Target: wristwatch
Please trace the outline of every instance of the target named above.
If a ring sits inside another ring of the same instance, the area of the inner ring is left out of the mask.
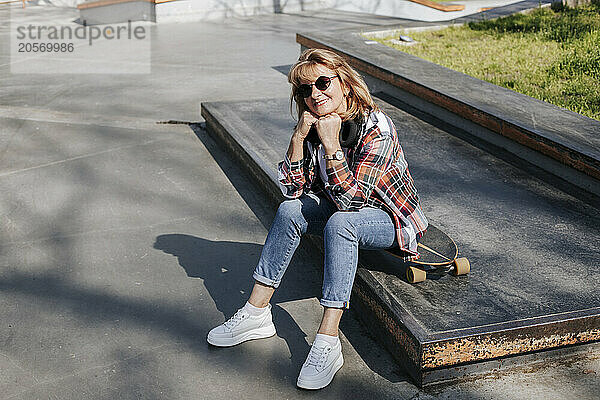
[[[335,160],[339,161],[343,160],[344,156],[344,152],[342,150],[338,150],[332,155],[330,155],[324,154],[324,159],[327,160]]]

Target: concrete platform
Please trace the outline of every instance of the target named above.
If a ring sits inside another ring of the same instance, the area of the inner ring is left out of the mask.
[[[200,102],[258,99],[289,89],[279,70],[298,59],[295,32],[308,29],[398,23],[389,18],[330,11],[229,19],[223,22],[159,24],[152,27],[152,75],[27,75],[10,73],[9,36],[10,10],[0,7],[0,136],[4,152],[0,180],[0,263],[2,267],[0,301],[0,397],[7,400],[56,399],[66,400],[203,399],[354,399],[566,399],[597,399],[599,390],[600,347],[589,347],[585,353],[498,371],[473,379],[419,389],[356,317],[357,311],[352,307],[342,318],[340,329],[345,364],[329,387],[313,394],[295,388],[295,379],[318,326],[322,309],[317,300],[321,283],[315,271],[322,262],[312,247],[302,245],[273,300],[277,337],[213,352],[204,341],[208,330],[228,317],[246,297],[251,272],[273,217],[273,209],[246,173],[197,125],[156,125],[156,121],[204,121],[197,115]],[[16,21],[27,25],[29,12],[43,14],[50,24],[65,25],[79,17],[79,10],[29,5],[22,15]]]
[[[395,122],[426,214],[434,224],[456,239],[462,255],[471,259],[472,273],[464,277],[443,276],[417,285],[409,285],[404,278],[404,267],[382,252],[363,251],[353,293],[353,300],[368,326],[379,326],[380,338],[420,386],[497,366],[508,357],[600,340],[600,273],[596,268],[600,253],[600,217],[598,210],[476,147],[413,115],[415,110],[397,108],[378,99],[379,103]],[[231,103],[203,103],[202,110],[209,132],[228,146],[230,150],[255,176],[273,199],[277,200],[276,165],[286,150],[293,125],[287,98]],[[492,360],[497,363],[476,364]]]

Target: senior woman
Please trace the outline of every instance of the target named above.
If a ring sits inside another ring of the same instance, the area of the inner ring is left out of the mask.
[[[343,312],[348,307],[358,262],[358,248],[373,249],[399,247],[408,259],[418,257],[417,243],[427,227],[427,221],[421,209],[418,196],[391,119],[375,105],[361,76],[334,52],[320,49],[310,49],[303,52],[288,74],[288,79],[292,86],[292,101],[296,103],[298,122],[292,134],[288,150],[278,167],[280,188],[287,199],[280,204],[253,275],[255,282],[250,298],[229,320],[209,332],[207,341],[214,346],[232,346],[248,340],[273,336],[276,332],[272,321],[270,299],[279,285],[303,233],[323,235],[324,240],[324,267],[321,304],[324,308],[321,323],[306,360],[298,376],[297,386],[307,389],[319,389],[328,385],[344,363],[337,329]]]

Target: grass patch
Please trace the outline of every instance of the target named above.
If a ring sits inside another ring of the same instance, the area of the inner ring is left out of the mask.
[[[412,46],[393,45],[390,41],[399,35],[380,38],[369,38],[400,50],[489,82],[559,106],[600,121],[600,0],[595,0],[592,4],[582,8],[553,10],[549,8],[539,8],[528,14],[518,14],[489,21],[478,22],[436,31],[414,32],[406,33],[419,43]]]

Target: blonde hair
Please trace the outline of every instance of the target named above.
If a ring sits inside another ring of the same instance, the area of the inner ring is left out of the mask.
[[[379,109],[372,99],[367,86],[360,74],[355,70],[339,55],[329,50],[321,49],[306,49],[300,56],[297,62],[293,65],[288,74],[288,81],[292,86],[290,101],[290,111],[293,117],[293,103],[296,103],[297,118],[299,120],[304,111],[308,109],[304,100],[298,90],[301,80],[309,81],[315,66],[319,64],[324,66],[335,72],[339,78],[342,89],[349,89],[348,95],[344,98],[347,102],[347,111],[340,115],[343,121],[358,118],[362,118],[368,111],[378,111]]]

